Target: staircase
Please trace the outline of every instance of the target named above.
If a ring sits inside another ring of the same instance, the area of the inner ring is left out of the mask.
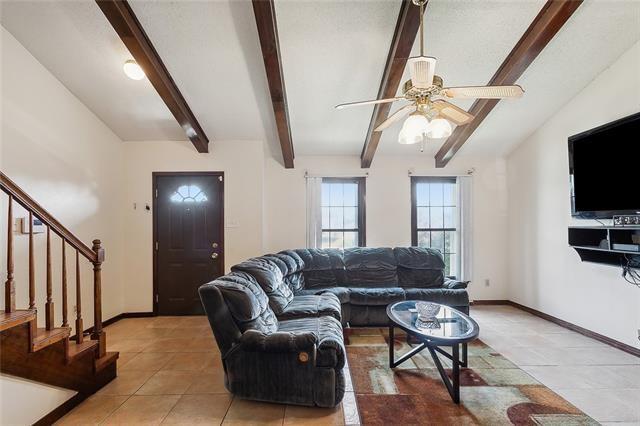
[[[117,352],[106,352],[106,335],[102,328],[101,283],[101,266],[104,260],[104,251],[99,240],[94,240],[92,247],[87,246],[62,225],[4,174],[0,172],[0,187],[8,196],[7,219],[7,278],[5,284],[5,308],[0,313],[0,371],[7,374],[77,391],[82,398],[95,392],[116,376]],[[16,309],[16,283],[14,279],[14,210],[16,203],[24,208],[28,215],[28,308]],[[45,328],[38,327],[36,295],[34,240],[34,218],[39,218],[46,230],[46,300],[44,304]],[[51,242],[52,232],[61,243],[61,270],[62,322],[58,328],[54,323],[54,313]],[[94,318],[90,333],[85,333],[82,315],[81,262],[89,262],[93,267],[93,302]],[[68,249],[75,258],[75,335],[72,337],[68,317],[68,286],[67,255]]]

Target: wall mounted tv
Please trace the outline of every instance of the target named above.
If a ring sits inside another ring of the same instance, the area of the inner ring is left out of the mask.
[[[573,136],[568,138],[572,210],[572,216],[583,218],[610,218],[614,215],[623,214],[640,214],[640,113],[637,113]]]

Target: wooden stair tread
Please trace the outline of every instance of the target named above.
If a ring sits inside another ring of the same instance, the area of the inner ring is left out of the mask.
[[[52,330],[47,330],[44,328],[38,328],[35,336],[32,341],[32,345],[33,351],[37,351],[41,349],[64,339],[69,337],[71,329],[68,327],[61,327],[57,328],[53,328]]]
[[[119,357],[119,352],[107,352],[104,356],[95,360],[95,368],[98,373],[100,371],[112,363],[116,361]]]
[[[68,362],[72,362],[76,358],[82,355],[88,351],[90,351],[97,347],[98,343],[96,340],[90,340],[88,339],[79,344],[76,342],[70,339],[67,354],[67,358]]]
[[[8,314],[4,310],[0,311],[0,332],[5,330],[36,319],[36,310],[28,309],[26,310],[17,310]]]

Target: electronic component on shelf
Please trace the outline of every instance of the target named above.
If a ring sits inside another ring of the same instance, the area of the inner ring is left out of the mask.
[[[614,250],[623,251],[640,252],[640,245],[635,244],[631,244],[613,243],[612,245],[612,249]]]
[[[640,215],[613,215],[613,226],[640,226]]]

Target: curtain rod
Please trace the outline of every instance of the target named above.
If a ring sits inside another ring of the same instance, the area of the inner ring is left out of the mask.
[[[307,171],[305,171],[304,177],[307,178],[351,178],[362,177],[369,178],[369,172],[361,173],[363,172],[355,173],[344,173],[338,174],[334,173],[324,174],[312,174]]]
[[[476,169],[472,167],[467,172],[463,174],[459,173],[449,174],[444,173],[440,174],[420,173],[416,173],[411,169],[408,170],[408,176],[425,177],[458,177],[471,176],[475,173]]]

